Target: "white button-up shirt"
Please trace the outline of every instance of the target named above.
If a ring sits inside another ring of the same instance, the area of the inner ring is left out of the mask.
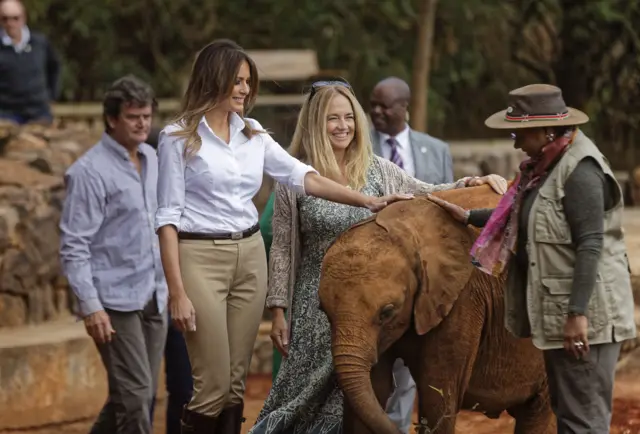
[[[411,176],[415,176],[415,167],[409,132],[411,131],[407,124],[405,129],[398,134],[395,138],[399,145],[397,149],[402,160],[404,172]],[[391,158],[391,146],[386,142],[391,136],[382,132],[378,132],[380,139],[381,150],[384,158],[390,160]]]
[[[230,116],[230,140],[228,144],[213,132],[203,116],[198,127],[198,133],[203,143],[199,151],[185,160],[184,151],[185,139],[170,134],[181,127],[173,124],[163,129],[159,135],[158,154],[159,173],[158,188],[158,208],[155,221],[155,230],[166,225],[174,225],[179,232],[194,232],[211,234],[244,231],[258,223],[258,212],[252,200],[262,184],[263,172],[300,193],[304,195],[304,178],[307,173],[316,171],[310,166],[302,163],[290,155],[267,133],[256,134],[250,140],[242,132],[246,125],[239,115],[233,112]],[[254,119],[247,119],[254,129],[263,130],[262,126]]]
[[[21,39],[18,43],[14,43],[11,37],[7,34],[5,30],[0,29],[0,34],[3,45],[8,46],[12,46],[17,53],[21,53],[27,50],[27,47],[31,36],[29,28],[27,26],[23,26],[21,33]]]

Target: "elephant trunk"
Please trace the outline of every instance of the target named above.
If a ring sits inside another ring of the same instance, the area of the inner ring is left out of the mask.
[[[333,350],[334,365],[339,385],[350,405],[360,420],[373,432],[381,434],[399,434],[399,430],[389,418],[375,396],[371,380],[370,372],[376,358],[375,346],[368,350],[360,346],[355,346],[350,343],[340,343],[334,341]]]

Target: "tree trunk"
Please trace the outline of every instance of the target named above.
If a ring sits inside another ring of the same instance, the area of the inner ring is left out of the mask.
[[[433,49],[433,42],[437,0],[421,0],[418,25],[418,34],[417,43],[414,54],[412,80],[412,100],[410,109],[411,125],[413,129],[423,132],[427,132],[428,112],[428,94],[431,60]]]

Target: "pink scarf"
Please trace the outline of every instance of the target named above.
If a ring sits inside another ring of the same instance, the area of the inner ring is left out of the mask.
[[[502,274],[511,256],[515,253],[518,230],[519,215],[523,194],[537,186],[552,164],[559,160],[575,137],[577,129],[569,135],[564,135],[544,146],[540,154],[524,161],[520,165],[520,172],[511,186],[501,199],[484,228],[471,249],[472,263],[485,273],[498,277]]]

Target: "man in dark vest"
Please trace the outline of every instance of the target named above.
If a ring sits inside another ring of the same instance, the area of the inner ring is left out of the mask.
[[[31,122],[42,122],[49,123],[52,117],[49,103],[58,97],[60,64],[57,56],[46,37],[41,34],[31,31],[26,24],[26,11],[22,3],[18,0],[0,0],[0,119],[8,119],[21,124]]]

